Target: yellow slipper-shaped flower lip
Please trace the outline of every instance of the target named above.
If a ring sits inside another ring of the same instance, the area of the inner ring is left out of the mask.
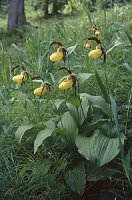
[[[89,52],[88,57],[94,59],[98,58],[102,56],[102,50],[100,49],[95,49],[97,50],[93,50]]]
[[[23,73],[19,74],[21,75],[17,75],[12,77],[12,81],[15,83],[22,83],[23,82],[25,78]]]
[[[73,86],[73,82],[72,79],[66,79],[59,84],[59,89],[64,90],[66,90],[72,87]]]
[[[34,95],[39,96],[41,96],[45,91],[46,93],[46,87],[45,86],[41,86],[37,88],[34,90]]]
[[[63,57],[63,52],[61,51],[59,51],[54,53],[50,56],[50,60],[53,62],[56,62],[61,60]]]

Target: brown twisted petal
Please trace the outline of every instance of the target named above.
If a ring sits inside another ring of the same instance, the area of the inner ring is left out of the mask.
[[[58,44],[58,46],[62,46],[62,43],[61,42],[53,41],[52,43],[51,41],[49,48],[55,44]]]
[[[40,80],[45,81],[39,76],[35,76],[37,77],[32,77],[31,81],[32,80]]]
[[[62,67],[58,69],[58,71],[62,70],[66,70],[70,75],[72,73],[71,70],[65,67]]]
[[[106,52],[104,47],[101,47],[102,52],[103,56],[103,60],[105,64],[106,61]]]
[[[24,67],[19,64],[18,64],[14,66],[11,71],[13,72],[16,68],[21,67],[22,70],[25,70]]]
[[[85,38],[85,40],[88,39],[89,40],[93,40],[97,42],[97,44],[101,44],[101,41],[96,37],[87,37],[89,38]]]

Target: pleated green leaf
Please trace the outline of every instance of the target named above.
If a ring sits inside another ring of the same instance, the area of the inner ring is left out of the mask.
[[[86,166],[86,169],[87,181],[93,181],[104,180],[108,178],[112,177],[112,176],[115,172],[114,170],[108,167],[108,165],[104,165],[100,167],[98,167],[88,162]]]
[[[86,179],[86,175],[84,165],[82,161],[81,163],[78,164],[80,165],[76,165],[76,166],[73,170],[69,171],[66,175],[66,182],[73,191],[78,193],[78,194],[82,195],[85,189]]]
[[[43,130],[42,130],[38,133],[36,138],[34,142],[34,155],[37,151],[39,146],[42,145],[43,141],[50,136],[51,136],[51,135],[54,130],[54,128],[52,129],[47,128]]]
[[[64,99],[56,99],[54,103],[57,109],[59,109],[60,105],[66,100]]]
[[[16,140],[20,143],[21,143],[22,138],[24,134],[28,131],[33,128],[33,125],[29,124],[31,125],[21,125],[17,130],[15,133]]]
[[[73,95],[71,95],[66,99],[66,103],[67,102],[75,106],[75,107],[79,107],[81,103],[80,97],[76,95],[77,96]]]
[[[64,128],[66,130],[66,134],[65,137],[69,144],[71,144],[69,143],[73,144],[75,143],[75,139],[77,135],[78,131],[78,129],[77,125],[75,121],[72,117],[69,111],[67,112],[66,112],[62,115],[61,120],[58,125],[60,128]]]
[[[90,73],[78,73],[77,75],[77,79],[79,83],[79,85],[82,84],[94,74]]]
[[[87,98],[84,96],[85,97],[81,97],[81,103],[79,107],[78,108],[74,105],[70,103],[66,103],[67,106],[69,110],[71,115],[75,121],[78,126],[79,127],[84,121],[87,115],[89,107],[89,103]]]
[[[103,82],[102,81],[100,76],[99,75],[98,71],[97,71],[95,63],[94,62],[94,66],[93,67],[96,78],[98,82],[100,88],[102,92],[102,94],[106,102],[109,103],[109,97],[108,92]]]
[[[105,136],[98,131],[95,134],[90,137],[86,137],[79,135],[77,136],[76,141],[76,145],[78,148],[79,153],[83,155],[87,160],[91,161],[91,162],[99,167],[109,162],[115,158],[118,154],[120,152],[119,147],[119,139],[117,138],[109,138]]]
[[[68,53],[68,55],[71,55],[74,51],[75,53],[75,50],[77,46],[77,43],[76,45],[68,47],[67,49]]]
[[[93,96],[86,93],[82,93],[80,94],[81,98],[85,98],[84,97],[89,101],[92,106],[102,109],[102,110],[107,116],[111,116],[111,112],[110,105],[107,103],[106,102],[101,96]]]

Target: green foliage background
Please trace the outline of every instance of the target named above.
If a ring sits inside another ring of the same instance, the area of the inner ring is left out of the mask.
[[[102,9],[101,0],[96,5],[96,11],[91,13],[86,7],[73,1],[73,5],[76,11],[73,15],[70,3],[61,11],[70,15],[65,17],[62,15],[45,20],[43,18],[43,11],[39,8],[35,13],[31,6],[31,1],[26,2],[26,12],[27,20],[31,24],[24,27],[23,35],[22,40],[16,34],[10,38],[6,32],[6,24],[5,15],[7,11],[6,6],[2,6],[1,18],[0,55],[0,165],[0,199],[52,199],[111,199],[115,198],[120,199],[131,199],[131,183],[132,179],[131,162],[132,107],[131,105],[132,79],[131,56],[130,52],[131,46],[131,4],[115,4],[113,9]],[[63,71],[58,72],[58,69],[64,65],[62,61],[53,64],[49,60],[50,54],[56,50],[54,46],[49,52],[49,45],[52,40],[62,42],[64,46],[69,52],[69,62],[65,65],[71,67],[72,71],[78,78],[80,82],[80,95],[85,96],[84,103],[80,104],[77,97],[73,97],[73,91],[71,90],[64,92],[58,90],[58,81],[67,74]],[[13,75],[11,71],[12,67],[19,63],[22,64],[32,76],[40,75],[52,84],[54,89],[48,94],[40,99],[34,98],[33,91],[40,84],[28,82],[22,86],[14,84],[11,79]],[[83,39],[92,35],[91,28],[95,24],[99,26],[101,33],[101,40],[107,51],[107,61],[105,66],[100,58],[95,63],[87,57],[88,51],[83,46]],[[107,141],[116,141],[116,147],[111,147],[114,156],[107,162],[108,157],[103,157],[110,146],[106,145],[105,149],[100,148]],[[111,108],[102,97],[104,93],[104,87],[111,98]],[[109,125],[110,116],[109,109],[111,109],[112,115],[112,126]],[[97,144],[101,144],[93,154],[92,150]],[[122,143],[126,138],[127,146]],[[83,106],[86,113],[83,113],[81,106]],[[94,71],[93,67],[94,63],[96,67]],[[104,152],[100,156],[97,153]],[[116,151],[118,145],[121,147]]]

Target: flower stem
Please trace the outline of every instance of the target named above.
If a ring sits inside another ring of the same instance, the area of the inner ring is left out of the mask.
[[[127,130],[128,120],[130,108],[131,103],[132,91],[132,87],[131,85],[130,91],[128,103],[128,107],[126,117],[125,131],[125,135],[127,135]]]

